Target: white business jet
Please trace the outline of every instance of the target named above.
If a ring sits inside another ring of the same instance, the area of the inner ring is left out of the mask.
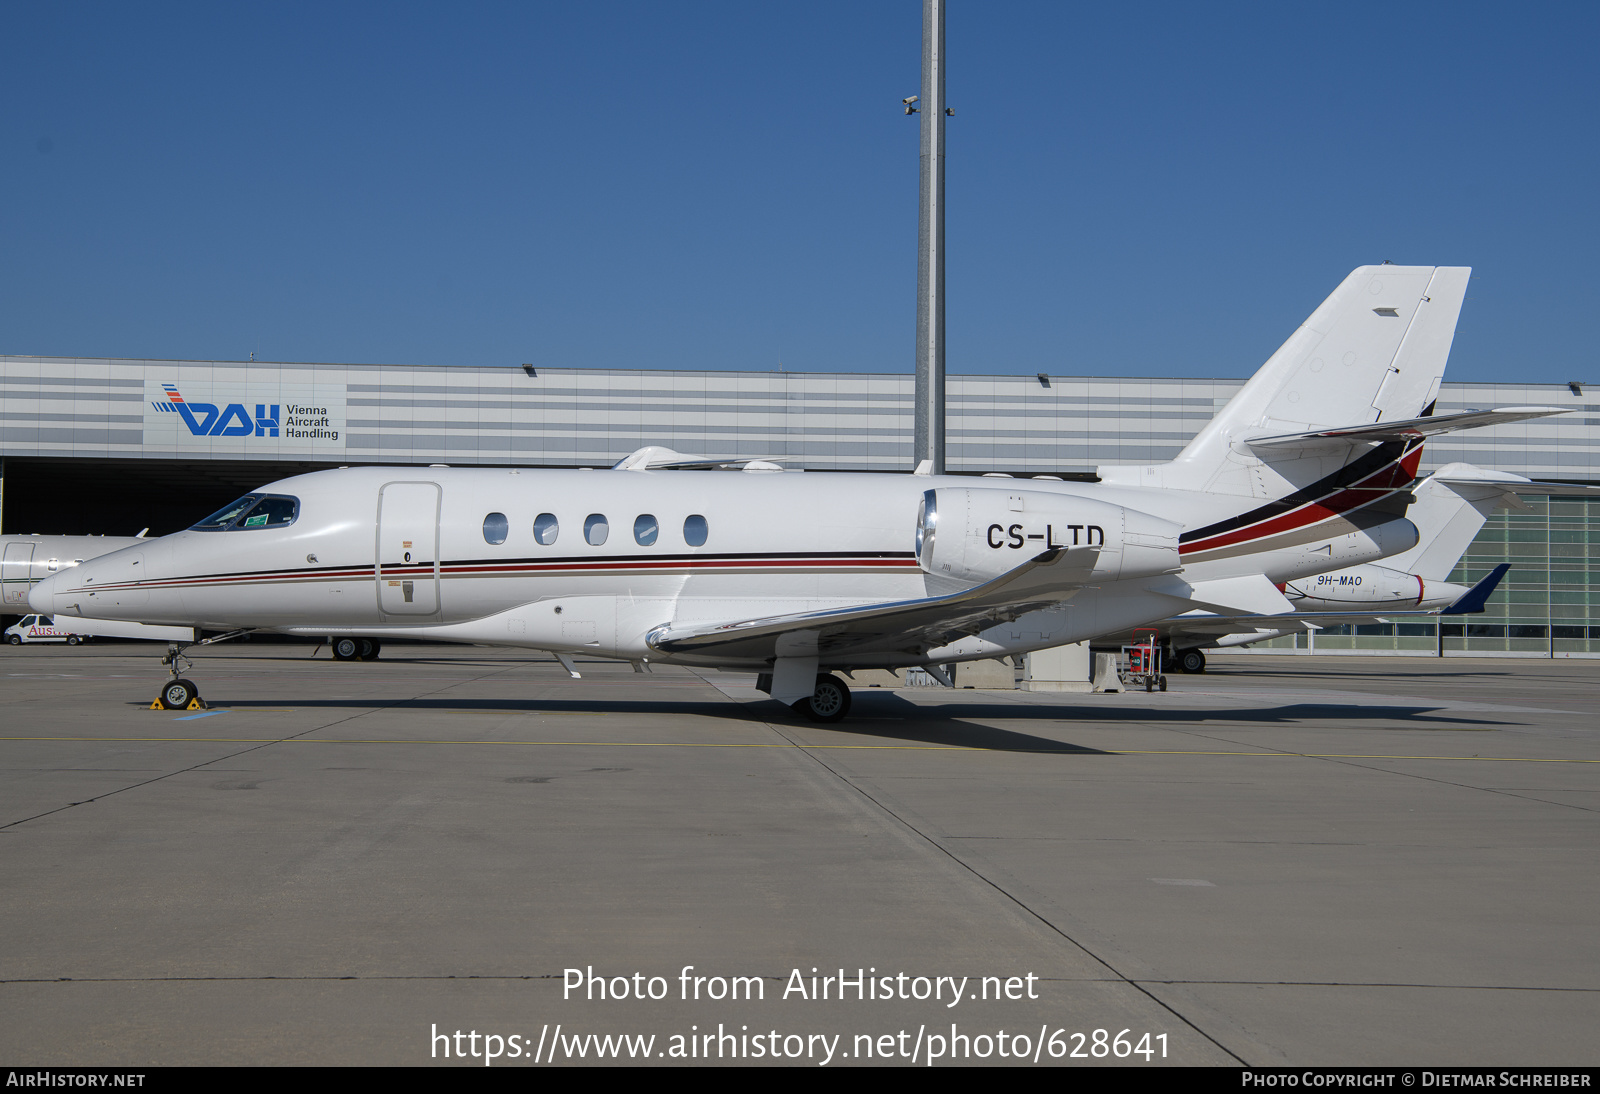
[[[94,560],[36,586],[29,603],[43,614],[136,620],[218,630],[268,629],[293,634],[494,643],[553,651],[573,675],[572,654],[755,671],[771,695],[816,720],[835,721],[849,711],[850,690],[831,670],[939,665],[1073,643],[1198,608],[1269,615],[1292,611],[1277,584],[1410,550],[1419,537],[1404,513],[1426,435],[1561,412],[1539,406],[1431,416],[1469,276],[1468,268],[1379,266],[1357,268],[1171,463],[1100,469],[1100,484],[1036,480],[1005,483],[934,475],[787,473],[766,462],[713,471],[714,462],[646,448],[606,471],[363,467],[313,473],[268,484],[185,531]],[[194,685],[174,675],[160,701],[188,706]]]

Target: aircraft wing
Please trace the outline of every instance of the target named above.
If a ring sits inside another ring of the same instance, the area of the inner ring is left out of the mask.
[[[1094,548],[1054,548],[984,584],[954,594],[909,601],[867,605],[730,622],[669,624],[652,631],[646,638],[652,648],[669,654],[692,654],[715,651],[718,656],[756,660],[801,653],[831,658],[840,654],[905,651],[915,655],[1069,598],[1089,582],[1099,550]]]
[[[1254,448],[1305,447],[1370,442],[1417,440],[1432,435],[1463,429],[1501,424],[1568,412],[1564,408],[1530,406],[1504,408],[1386,422],[1382,421],[1313,431],[1249,438],[1244,442]]]

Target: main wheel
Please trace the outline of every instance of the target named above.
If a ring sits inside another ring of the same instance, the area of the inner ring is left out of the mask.
[[[840,721],[848,714],[851,704],[851,694],[844,682],[831,674],[822,674],[817,677],[816,687],[811,697],[795,703],[794,708],[812,721],[831,723]]]
[[[363,661],[370,661],[378,658],[381,646],[378,640],[369,638],[360,638],[358,658]]]
[[[354,637],[341,637],[333,640],[332,645],[332,653],[335,660],[347,661],[357,659],[360,653],[360,642]]]
[[[173,710],[186,710],[192,701],[198,697],[197,687],[188,680],[179,678],[171,681],[166,685],[161,693],[159,700],[164,709]]]
[[[1200,674],[1205,672],[1206,664],[1206,657],[1200,649],[1189,649],[1182,652],[1179,656],[1179,666],[1185,674]]]

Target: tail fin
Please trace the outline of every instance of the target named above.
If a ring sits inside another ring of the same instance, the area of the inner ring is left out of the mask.
[[[1470,274],[1468,267],[1388,266],[1358,267],[1322,304],[1171,463],[1144,468],[1100,468],[1103,482],[1202,491],[1271,500],[1312,491],[1332,478],[1369,478],[1376,466],[1401,462],[1405,476],[1387,486],[1403,486],[1414,474],[1420,444],[1400,442],[1357,443],[1337,448],[1252,449],[1244,442],[1253,437],[1336,429],[1354,424],[1415,418],[1430,413],[1438,392]]]
[[[1383,565],[1436,582],[1445,582],[1493,510],[1503,505],[1523,505],[1513,492],[1504,488],[1452,485],[1445,481],[1453,477],[1496,474],[1462,463],[1453,463],[1436,472],[1414,490],[1415,500],[1406,515],[1419,529],[1419,541],[1411,550],[1385,560]],[[1527,483],[1518,476],[1504,475],[1509,482]]]
[[[1453,603],[1441,611],[1441,615],[1477,614],[1484,611],[1487,599],[1495,590],[1507,571],[1512,567],[1510,563],[1500,563],[1493,570]]]

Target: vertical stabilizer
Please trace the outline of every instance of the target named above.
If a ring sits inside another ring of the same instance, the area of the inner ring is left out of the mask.
[[[1490,515],[1500,506],[1527,507],[1509,487],[1517,485],[1534,485],[1524,478],[1504,472],[1492,472],[1464,463],[1452,463],[1438,470],[1414,490],[1415,500],[1406,513],[1421,532],[1419,541],[1411,550],[1384,560],[1383,566],[1419,576],[1427,581],[1441,582],[1447,579]],[[1504,481],[1506,487],[1440,481],[1452,478]]]
[[[1382,446],[1371,443],[1313,449],[1254,450],[1244,443],[1247,439],[1423,416],[1436,399],[1470,273],[1468,267],[1363,266],[1353,271],[1172,462],[1145,468],[1100,468],[1102,481],[1275,499],[1310,488],[1361,460],[1369,464]],[[1394,460],[1401,459],[1401,447],[1395,444]]]

